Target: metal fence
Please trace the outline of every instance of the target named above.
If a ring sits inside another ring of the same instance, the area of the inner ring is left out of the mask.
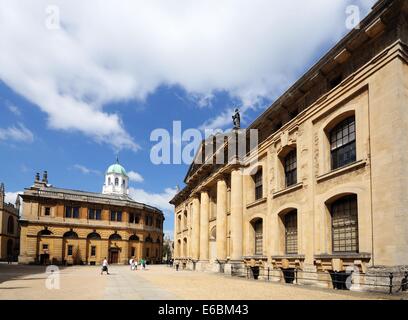
[[[242,277],[243,278],[270,282],[280,282],[298,285],[302,284],[325,283],[330,287],[331,284],[334,289],[343,290],[348,290],[353,286],[357,287],[365,291],[386,292],[390,294],[401,292],[408,291],[408,271],[392,272],[377,272],[374,274],[365,273],[365,274],[353,271],[346,272],[326,271],[305,271],[297,268],[289,269],[277,269],[261,267],[238,267],[234,266],[231,271],[232,276]]]

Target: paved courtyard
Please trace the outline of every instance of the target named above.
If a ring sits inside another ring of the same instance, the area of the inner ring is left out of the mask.
[[[128,266],[110,266],[110,275],[100,275],[100,268],[96,266],[77,266],[61,268],[59,272],[59,289],[48,289],[46,283],[50,284],[49,275],[45,273],[45,268],[40,266],[28,266],[0,264],[0,299],[77,299],[81,300],[102,299],[120,299],[159,300],[163,299],[182,300],[206,299],[211,300],[225,299],[238,300],[246,300],[269,299],[273,300],[322,299],[334,300],[343,299],[374,299],[389,298],[385,295],[365,294],[295,286],[233,278],[215,274],[186,271],[176,271],[166,266],[148,266],[147,270],[131,271]]]

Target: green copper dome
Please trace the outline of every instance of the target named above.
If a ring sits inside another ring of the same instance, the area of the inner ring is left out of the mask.
[[[117,163],[110,166],[107,171],[107,174],[116,173],[114,174],[119,174],[123,175],[127,177],[128,176],[126,171],[123,166],[122,166],[118,163]]]

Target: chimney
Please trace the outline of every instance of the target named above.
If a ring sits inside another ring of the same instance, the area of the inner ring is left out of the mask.
[[[44,171],[43,176],[42,182],[46,184],[48,184],[48,172],[46,171]]]
[[[39,182],[40,180],[40,175],[37,171],[35,178],[35,182]]]

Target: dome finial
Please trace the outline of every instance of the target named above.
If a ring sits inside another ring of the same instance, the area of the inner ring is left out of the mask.
[[[116,163],[119,164],[119,158],[117,154],[116,159]]]

